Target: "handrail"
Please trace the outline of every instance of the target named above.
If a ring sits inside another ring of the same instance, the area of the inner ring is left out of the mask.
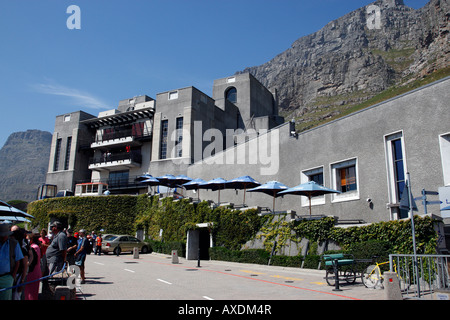
[[[21,284],[15,285],[16,286],[0,289],[0,293],[1,292],[14,289],[18,287],[22,286],[39,281],[43,280],[50,277],[53,277],[54,275],[61,274],[65,271],[66,265],[66,263],[64,263],[63,268],[59,271],[47,276],[27,282],[25,282]]]

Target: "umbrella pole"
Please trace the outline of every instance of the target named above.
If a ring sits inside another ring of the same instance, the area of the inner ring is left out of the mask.
[[[309,195],[309,204],[310,218],[311,216],[311,195]]]
[[[275,192],[274,190],[273,203],[273,213],[275,213]]]

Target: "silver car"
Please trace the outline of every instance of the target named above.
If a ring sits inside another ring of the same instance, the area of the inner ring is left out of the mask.
[[[148,245],[144,242],[132,236],[126,235],[114,235],[110,234],[103,237],[102,242],[102,253],[107,253],[112,252],[117,255],[124,251],[133,252],[134,248],[138,246],[140,253],[148,253],[149,249]]]

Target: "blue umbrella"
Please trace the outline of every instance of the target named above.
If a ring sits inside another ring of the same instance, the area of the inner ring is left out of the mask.
[[[1,200],[0,201],[0,215],[2,216],[15,217],[34,218],[33,216],[16,208]]]
[[[199,184],[198,187],[201,189],[209,189],[213,191],[219,191],[218,196],[218,202],[220,205],[220,190],[225,189],[226,180],[222,178],[217,178],[208,181],[204,183]]]
[[[206,183],[206,181],[202,179],[194,179],[188,182],[183,184],[182,187],[186,189],[187,190],[196,190],[198,193],[198,201],[199,199],[199,184]]]
[[[302,184],[284,191],[280,192],[280,195],[290,194],[306,196],[309,198],[309,206],[310,216],[311,214],[311,198],[314,196],[322,195],[332,193],[340,193],[342,192],[332,189],[330,189],[318,184],[314,181],[309,181],[309,182]]]
[[[190,181],[192,181],[192,178],[190,178],[185,175],[177,175],[172,179],[172,183],[173,182],[181,186],[182,185]]]
[[[158,179],[150,175],[145,175],[146,177],[146,179],[141,181],[140,182],[144,184],[148,185],[148,187],[160,185],[161,183]]]
[[[138,181],[143,181],[148,179],[153,178],[150,174],[146,173],[142,175],[137,177],[135,180]]]
[[[249,192],[261,192],[272,196],[273,198],[273,212],[275,212],[275,198],[279,196],[281,192],[288,189],[289,188],[285,185],[277,181],[270,181],[266,183],[257,187],[247,190]]]
[[[248,188],[253,188],[261,185],[261,184],[249,176],[243,176],[233,179],[227,181],[225,185],[227,189],[244,189],[244,196],[243,203],[245,206],[245,202],[246,190]]]

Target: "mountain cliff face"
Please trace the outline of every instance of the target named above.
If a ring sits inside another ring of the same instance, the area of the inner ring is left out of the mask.
[[[29,202],[36,200],[37,190],[38,185],[45,182],[49,159],[52,134],[46,131],[34,130],[28,130],[25,132],[17,132],[10,135],[5,144],[0,151],[0,199],[5,201],[16,200],[23,200]]]
[[[361,103],[392,86],[405,84],[430,74],[437,70],[441,70],[449,67],[450,38],[449,34],[450,0],[432,0],[423,8],[416,10],[405,6],[402,0],[379,0],[370,5],[356,10],[336,20],[332,21],[318,31],[295,41],[290,48],[263,65],[248,68],[237,73],[249,72],[268,88],[277,90],[282,115],[289,119],[294,118],[299,122],[303,122],[303,129],[308,129],[320,117],[326,118],[340,113],[350,106]]]

